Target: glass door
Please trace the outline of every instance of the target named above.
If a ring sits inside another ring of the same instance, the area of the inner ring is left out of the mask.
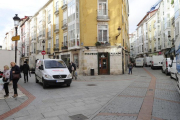
[[[102,16],[107,15],[107,3],[105,2],[100,2],[99,5],[99,15]]]

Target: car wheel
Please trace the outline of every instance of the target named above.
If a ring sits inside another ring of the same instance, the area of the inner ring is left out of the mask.
[[[42,77],[42,81],[43,89],[46,89],[47,87]]]
[[[179,80],[177,76],[177,74],[175,74],[176,80],[177,82]]]
[[[168,74],[168,70],[165,71],[166,76],[170,75]]]
[[[71,84],[67,84],[67,87],[70,87]]]
[[[39,83],[39,80],[37,79],[37,75],[35,75],[35,79],[36,83]]]

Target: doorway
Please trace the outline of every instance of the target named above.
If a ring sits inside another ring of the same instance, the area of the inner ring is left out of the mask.
[[[98,67],[99,75],[108,75],[109,73],[109,67],[110,69],[109,64],[109,54],[107,53],[99,53],[98,58],[98,64],[99,62]]]

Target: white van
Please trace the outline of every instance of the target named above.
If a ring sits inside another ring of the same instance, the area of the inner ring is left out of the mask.
[[[149,66],[150,68],[151,64],[152,57],[145,57],[144,62],[145,67],[148,67]]]
[[[173,79],[173,78],[176,79],[177,78],[177,74],[176,63],[176,57],[175,57],[172,64],[170,66],[170,78]]]
[[[38,60],[36,64],[35,74],[36,82],[36,83],[41,82],[43,85],[44,90],[48,85],[60,85],[65,84],[69,87],[71,84],[72,80],[72,76],[69,71],[66,65],[63,60],[59,59],[46,59],[42,60]]]
[[[164,58],[162,62],[162,73],[166,73],[164,74],[169,75],[170,73],[170,66],[168,66],[172,64],[172,62],[170,58]]]
[[[151,67],[151,69],[160,68],[162,68],[162,62],[164,58],[164,56],[162,55],[158,56],[152,56]]]
[[[143,67],[144,63],[144,58],[136,58],[136,67]]]

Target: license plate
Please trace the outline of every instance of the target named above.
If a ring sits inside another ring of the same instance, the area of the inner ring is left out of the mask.
[[[55,82],[64,82],[64,80],[58,80]]]

